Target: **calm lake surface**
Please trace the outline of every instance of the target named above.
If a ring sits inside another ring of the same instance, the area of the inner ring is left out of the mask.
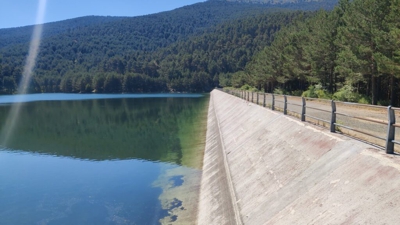
[[[196,217],[202,163],[205,140],[207,110],[209,95],[182,94],[130,95],[35,94],[24,96],[0,96],[0,125],[2,135],[11,131],[9,138],[0,145],[0,224],[173,224],[174,222],[193,223]],[[21,106],[15,129],[11,130],[6,122],[14,102],[20,102]]]

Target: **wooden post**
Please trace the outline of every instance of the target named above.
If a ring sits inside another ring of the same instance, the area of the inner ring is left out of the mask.
[[[283,111],[284,115],[287,115],[287,97],[288,96],[284,95],[284,110]]]
[[[259,92],[257,92],[257,105],[259,105]]]
[[[266,96],[264,92],[263,94],[263,107],[267,106],[266,105]]]
[[[394,144],[393,140],[395,139],[395,127],[392,125],[396,123],[394,110],[390,107],[392,106],[388,106],[388,128],[386,142],[386,153],[389,154],[393,154],[394,152]]]
[[[331,118],[330,131],[334,133],[336,132],[336,125],[335,127],[336,119],[336,104],[333,99],[331,102],[331,107],[332,109],[331,114]]]
[[[272,96],[272,102],[271,109],[274,110],[275,110],[275,97],[273,93]]]
[[[304,97],[302,97],[302,108],[301,117],[301,121],[305,121],[306,107],[306,101]]]

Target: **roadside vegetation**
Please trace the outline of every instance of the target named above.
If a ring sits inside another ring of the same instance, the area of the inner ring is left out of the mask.
[[[400,59],[400,5],[400,0],[340,0],[337,6],[331,11],[320,10],[313,16],[300,18],[292,24],[280,30],[275,37],[272,43],[254,56],[243,71],[239,72],[224,85],[239,87],[245,83],[265,92],[282,92],[286,94],[301,95],[308,97],[329,98],[344,101],[388,105],[399,105],[399,97]],[[240,85],[235,85],[236,81],[243,81]]]

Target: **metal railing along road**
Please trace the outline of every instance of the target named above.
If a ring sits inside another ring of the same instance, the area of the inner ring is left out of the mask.
[[[220,90],[243,99],[271,109],[272,110],[280,110],[286,115],[289,113],[296,115],[303,121],[307,121],[308,118],[327,124],[331,132],[336,132],[342,128],[361,134],[385,141],[385,149],[387,154],[394,154],[394,144],[400,145],[399,141],[395,140],[395,128],[400,128],[400,124],[396,124],[395,111],[400,110],[400,108],[396,108],[389,106],[387,107],[353,103],[330,100],[325,100],[310,98],[273,94],[231,89],[218,89]],[[387,110],[387,117],[383,120],[375,118],[372,118],[355,115],[351,115],[348,113],[337,112],[337,104],[355,107],[368,107],[380,110]],[[386,128],[385,136],[383,137],[367,131],[343,124],[337,120],[338,116],[375,124],[384,125]],[[327,115],[323,118],[307,113],[308,110],[318,111]],[[307,105],[307,101],[310,103],[314,101],[325,101],[325,104],[316,106],[312,105]],[[296,107],[301,109],[299,111],[291,110],[289,111],[288,106],[294,108]]]

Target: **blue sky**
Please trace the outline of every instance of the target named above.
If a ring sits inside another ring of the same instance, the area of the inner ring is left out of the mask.
[[[136,16],[150,14],[170,10],[187,5],[190,5],[198,2],[202,2],[205,0],[132,0],[47,0],[46,12],[45,17],[45,22],[51,22],[74,18],[89,15],[112,16]],[[35,22],[37,9],[39,0],[0,0],[0,28],[6,28],[33,25]]]

